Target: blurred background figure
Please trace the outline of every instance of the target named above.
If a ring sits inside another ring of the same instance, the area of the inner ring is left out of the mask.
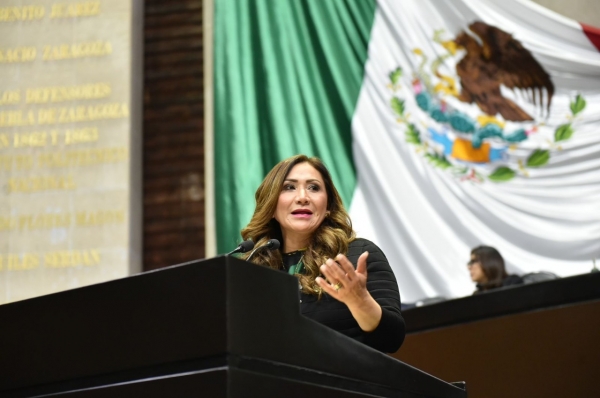
[[[523,280],[520,276],[512,274],[507,274],[505,267],[504,260],[499,251],[492,247],[483,245],[471,249],[470,261],[467,263],[472,281],[476,283],[476,290],[474,294],[489,290],[506,286],[523,284]]]

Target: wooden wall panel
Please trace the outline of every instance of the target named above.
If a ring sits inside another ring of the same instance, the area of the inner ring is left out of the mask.
[[[143,143],[144,218],[143,227],[144,245],[143,259],[145,271],[205,257],[204,234],[204,141],[202,23],[202,0],[145,0],[144,55],[144,112]]]
[[[586,302],[509,315],[408,334],[402,348],[393,356],[404,362],[446,381],[466,381],[469,398],[485,398],[578,397],[599,397],[597,376],[600,353],[600,341],[598,335],[600,328],[600,300]]]

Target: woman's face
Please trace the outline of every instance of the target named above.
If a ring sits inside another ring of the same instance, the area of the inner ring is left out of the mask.
[[[308,240],[311,235],[319,226],[327,215],[327,191],[321,173],[308,163],[301,163],[296,165],[291,169],[284,182],[278,201],[274,217],[280,224],[284,240],[290,239],[299,240]]]
[[[487,283],[487,278],[484,272],[480,262],[476,259],[474,255],[471,255],[471,260],[468,264],[470,275],[473,282],[480,283]]]

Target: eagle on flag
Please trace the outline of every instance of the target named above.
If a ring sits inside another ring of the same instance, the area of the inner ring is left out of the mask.
[[[478,21],[469,25],[469,32],[461,31],[454,40],[458,48],[465,49],[466,55],[456,64],[456,71],[461,80],[461,91],[458,97],[461,101],[469,103],[476,103],[482,111],[491,116],[499,114],[506,120],[515,121],[530,121],[535,119],[513,101],[503,96],[501,92],[501,84],[510,89],[524,89],[535,106],[545,107],[548,114],[555,88],[549,75],[522,44],[508,33],[496,27]]]

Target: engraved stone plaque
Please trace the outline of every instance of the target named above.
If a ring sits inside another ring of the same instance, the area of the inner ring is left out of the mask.
[[[129,275],[140,270],[141,200],[140,166],[141,48],[141,2],[124,0],[62,1],[33,0],[29,2],[6,0],[0,4],[0,304],[100,282]]]

